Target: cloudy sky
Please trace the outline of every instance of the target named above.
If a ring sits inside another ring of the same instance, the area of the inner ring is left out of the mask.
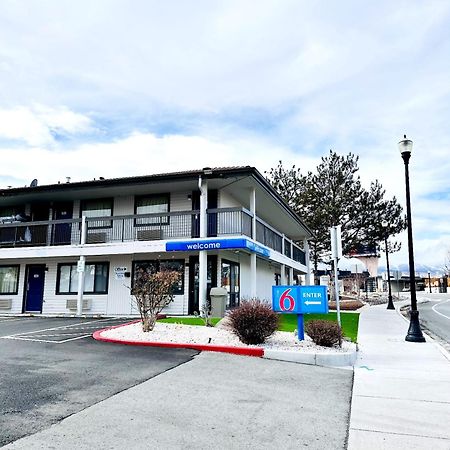
[[[442,266],[450,245],[450,1],[361,1],[241,0],[213,1],[29,0],[22,2],[2,0],[0,6],[0,187],[28,185],[34,177],[42,184],[53,183],[71,176],[73,181],[104,177],[138,175],[223,165],[254,165],[262,172],[282,161],[287,166],[294,164],[306,170],[313,169],[330,148],[341,154],[354,153],[360,156],[361,177],[366,185],[376,179],[404,205],[404,166],[396,145],[404,133],[415,142],[410,166],[416,263]],[[407,262],[406,244],[400,252],[392,256],[393,265]]]

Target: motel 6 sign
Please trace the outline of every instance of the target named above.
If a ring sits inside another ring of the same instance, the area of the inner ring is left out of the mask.
[[[298,336],[299,340],[304,340],[304,325],[303,314],[321,313],[325,314],[328,313],[328,299],[326,286],[321,286],[316,285],[312,286],[272,286],[272,306],[274,311],[284,313],[297,314],[298,320]]]

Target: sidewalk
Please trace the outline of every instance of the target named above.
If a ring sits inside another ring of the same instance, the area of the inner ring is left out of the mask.
[[[409,324],[401,317],[397,311],[387,310],[385,304],[368,308],[361,311],[358,337],[359,347],[358,358],[355,365],[348,447],[349,450],[417,449],[450,450],[450,361],[434,341],[428,338],[426,343],[411,343],[404,340]]]

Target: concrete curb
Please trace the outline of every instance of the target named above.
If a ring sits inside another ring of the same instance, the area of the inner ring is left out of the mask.
[[[300,353],[289,351],[265,349],[263,358],[287,361],[298,363],[322,366],[337,367],[354,366],[357,357],[357,353],[356,349],[352,351],[333,354],[329,353],[317,353],[309,352],[311,353],[303,352]]]
[[[282,350],[265,349],[261,347],[248,347],[222,346],[210,344],[177,343],[163,342],[149,342],[113,339],[102,336],[102,333],[110,329],[122,327],[130,324],[122,324],[95,331],[92,338],[99,341],[127,345],[158,347],[169,348],[186,348],[201,351],[207,351],[220,352],[240,355],[251,356],[290,362],[322,366],[340,367],[349,366],[353,366],[356,360],[356,348],[352,351],[335,354],[325,353],[301,352],[297,352]],[[137,323],[135,321],[130,323]]]

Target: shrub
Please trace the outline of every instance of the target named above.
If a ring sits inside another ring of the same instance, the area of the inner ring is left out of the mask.
[[[242,305],[231,311],[228,316],[229,321],[229,325],[233,333],[237,335],[241,342],[250,345],[254,345],[264,343],[265,339],[274,333],[278,327],[278,315],[272,309],[270,304],[261,301],[257,299],[251,299],[242,303]]]
[[[350,311],[356,310],[364,306],[364,302],[363,304],[360,300],[342,300],[340,303],[340,310],[343,311],[345,310]],[[329,303],[329,308],[333,310],[336,310],[336,302],[332,301],[330,302]]]
[[[318,345],[327,347],[331,347],[337,344],[341,345],[342,337],[342,331],[337,323],[325,320],[313,320],[306,323],[305,330],[314,343]]]

